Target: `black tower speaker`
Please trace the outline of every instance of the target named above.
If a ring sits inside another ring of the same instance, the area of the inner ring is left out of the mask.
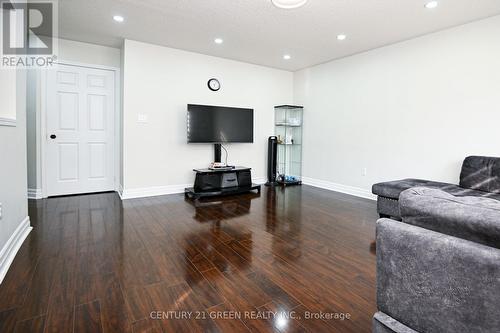
[[[214,144],[214,162],[221,162],[221,144]]]
[[[268,186],[273,186],[277,185],[276,179],[277,169],[277,137],[275,136],[271,136],[268,140],[268,164],[267,181],[265,185]]]

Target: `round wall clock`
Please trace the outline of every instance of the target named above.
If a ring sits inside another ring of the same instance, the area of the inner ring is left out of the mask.
[[[217,79],[213,78],[208,81],[208,86],[210,90],[215,91],[217,91],[221,88],[220,83]]]

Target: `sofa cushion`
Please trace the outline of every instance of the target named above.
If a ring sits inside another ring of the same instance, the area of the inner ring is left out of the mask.
[[[415,187],[420,186],[436,188],[445,188],[449,186],[454,186],[451,184],[431,181],[427,180],[417,179],[405,179],[379,183],[372,185],[372,193],[376,195],[394,199],[398,199],[402,191]]]
[[[376,236],[377,274],[377,306],[379,310],[401,323],[419,332],[500,332],[500,319],[498,306],[500,298],[500,250],[458,238],[389,219],[382,219],[377,222]]]
[[[403,222],[457,237],[476,242],[493,247],[500,248],[500,201],[482,196],[455,196],[442,190],[422,187],[416,187],[402,192],[399,199],[401,215]]]
[[[500,158],[475,156],[470,156],[465,159],[463,163],[460,178],[460,187],[494,193],[500,193]]]
[[[372,190],[373,194],[380,196],[398,200],[401,192],[414,187],[422,187],[439,189],[455,196],[462,197],[470,196],[475,197],[483,197],[500,200],[500,193],[488,192],[461,187],[457,185],[446,183],[417,179],[404,179],[394,181],[384,182],[373,185]]]
[[[496,193],[486,192],[483,191],[470,189],[461,187],[457,185],[450,185],[440,188],[436,188],[457,197],[480,197],[498,200],[500,200],[500,194]]]

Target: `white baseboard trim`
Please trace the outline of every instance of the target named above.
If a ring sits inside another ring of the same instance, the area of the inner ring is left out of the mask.
[[[256,177],[252,179],[252,182],[255,184],[261,184],[259,185],[265,184],[267,180],[266,179],[265,177]]]
[[[43,198],[42,194],[42,190],[40,189],[30,189],[29,187],[28,192],[28,199],[37,199],[35,200],[41,199]]]
[[[368,190],[356,187],[334,183],[332,182],[306,177],[302,177],[302,183],[308,185],[320,188],[338,192],[350,195],[367,199],[372,200],[376,200],[376,196]]]
[[[123,186],[120,184],[118,187],[117,191],[116,191],[118,194],[121,200],[125,200],[123,198]]]
[[[20,224],[16,229],[0,252],[0,284],[4,278],[18,251],[26,238],[32,229],[30,222],[29,217],[26,217]]]
[[[122,200],[132,199],[137,198],[149,197],[165,195],[183,193],[185,188],[193,185],[190,184],[183,184],[179,185],[157,186],[152,187],[129,189],[122,189],[120,196]]]

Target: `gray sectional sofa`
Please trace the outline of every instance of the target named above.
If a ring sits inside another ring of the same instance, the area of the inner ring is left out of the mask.
[[[377,265],[377,304],[378,310],[373,319],[373,332],[378,333],[440,332],[500,332],[500,203],[495,196],[456,196],[439,188],[417,187],[403,191],[399,197],[399,211],[402,222],[392,219],[381,218],[376,225]],[[479,183],[474,180],[473,185],[489,183],[485,189],[496,191],[489,185],[496,184],[494,180]],[[463,178],[460,184],[467,184],[467,179]],[[475,179],[471,175],[468,179]]]
[[[456,197],[482,197],[500,200],[500,158],[477,156],[470,156],[465,159],[462,166],[459,185],[418,179],[406,179],[380,183],[373,185],[372,190],[373,194],[378,195],[377,204],[377,209],[380,217],[391,217],[401,221],[401,215],[399,201],[400,194],[405,190],[415,187],[423,187],[439,189]]]
[[[500,332],[500,158],[472,156],[465,159],[462,166],[459,185],[416,179],[408,179],[381,183],[373,185],[373,193],[378,195],[378,212],[382,218],[377,223],[376,229],[377,263],[377,303],[378,311],[373,318],[373,333],[448,332]]]

